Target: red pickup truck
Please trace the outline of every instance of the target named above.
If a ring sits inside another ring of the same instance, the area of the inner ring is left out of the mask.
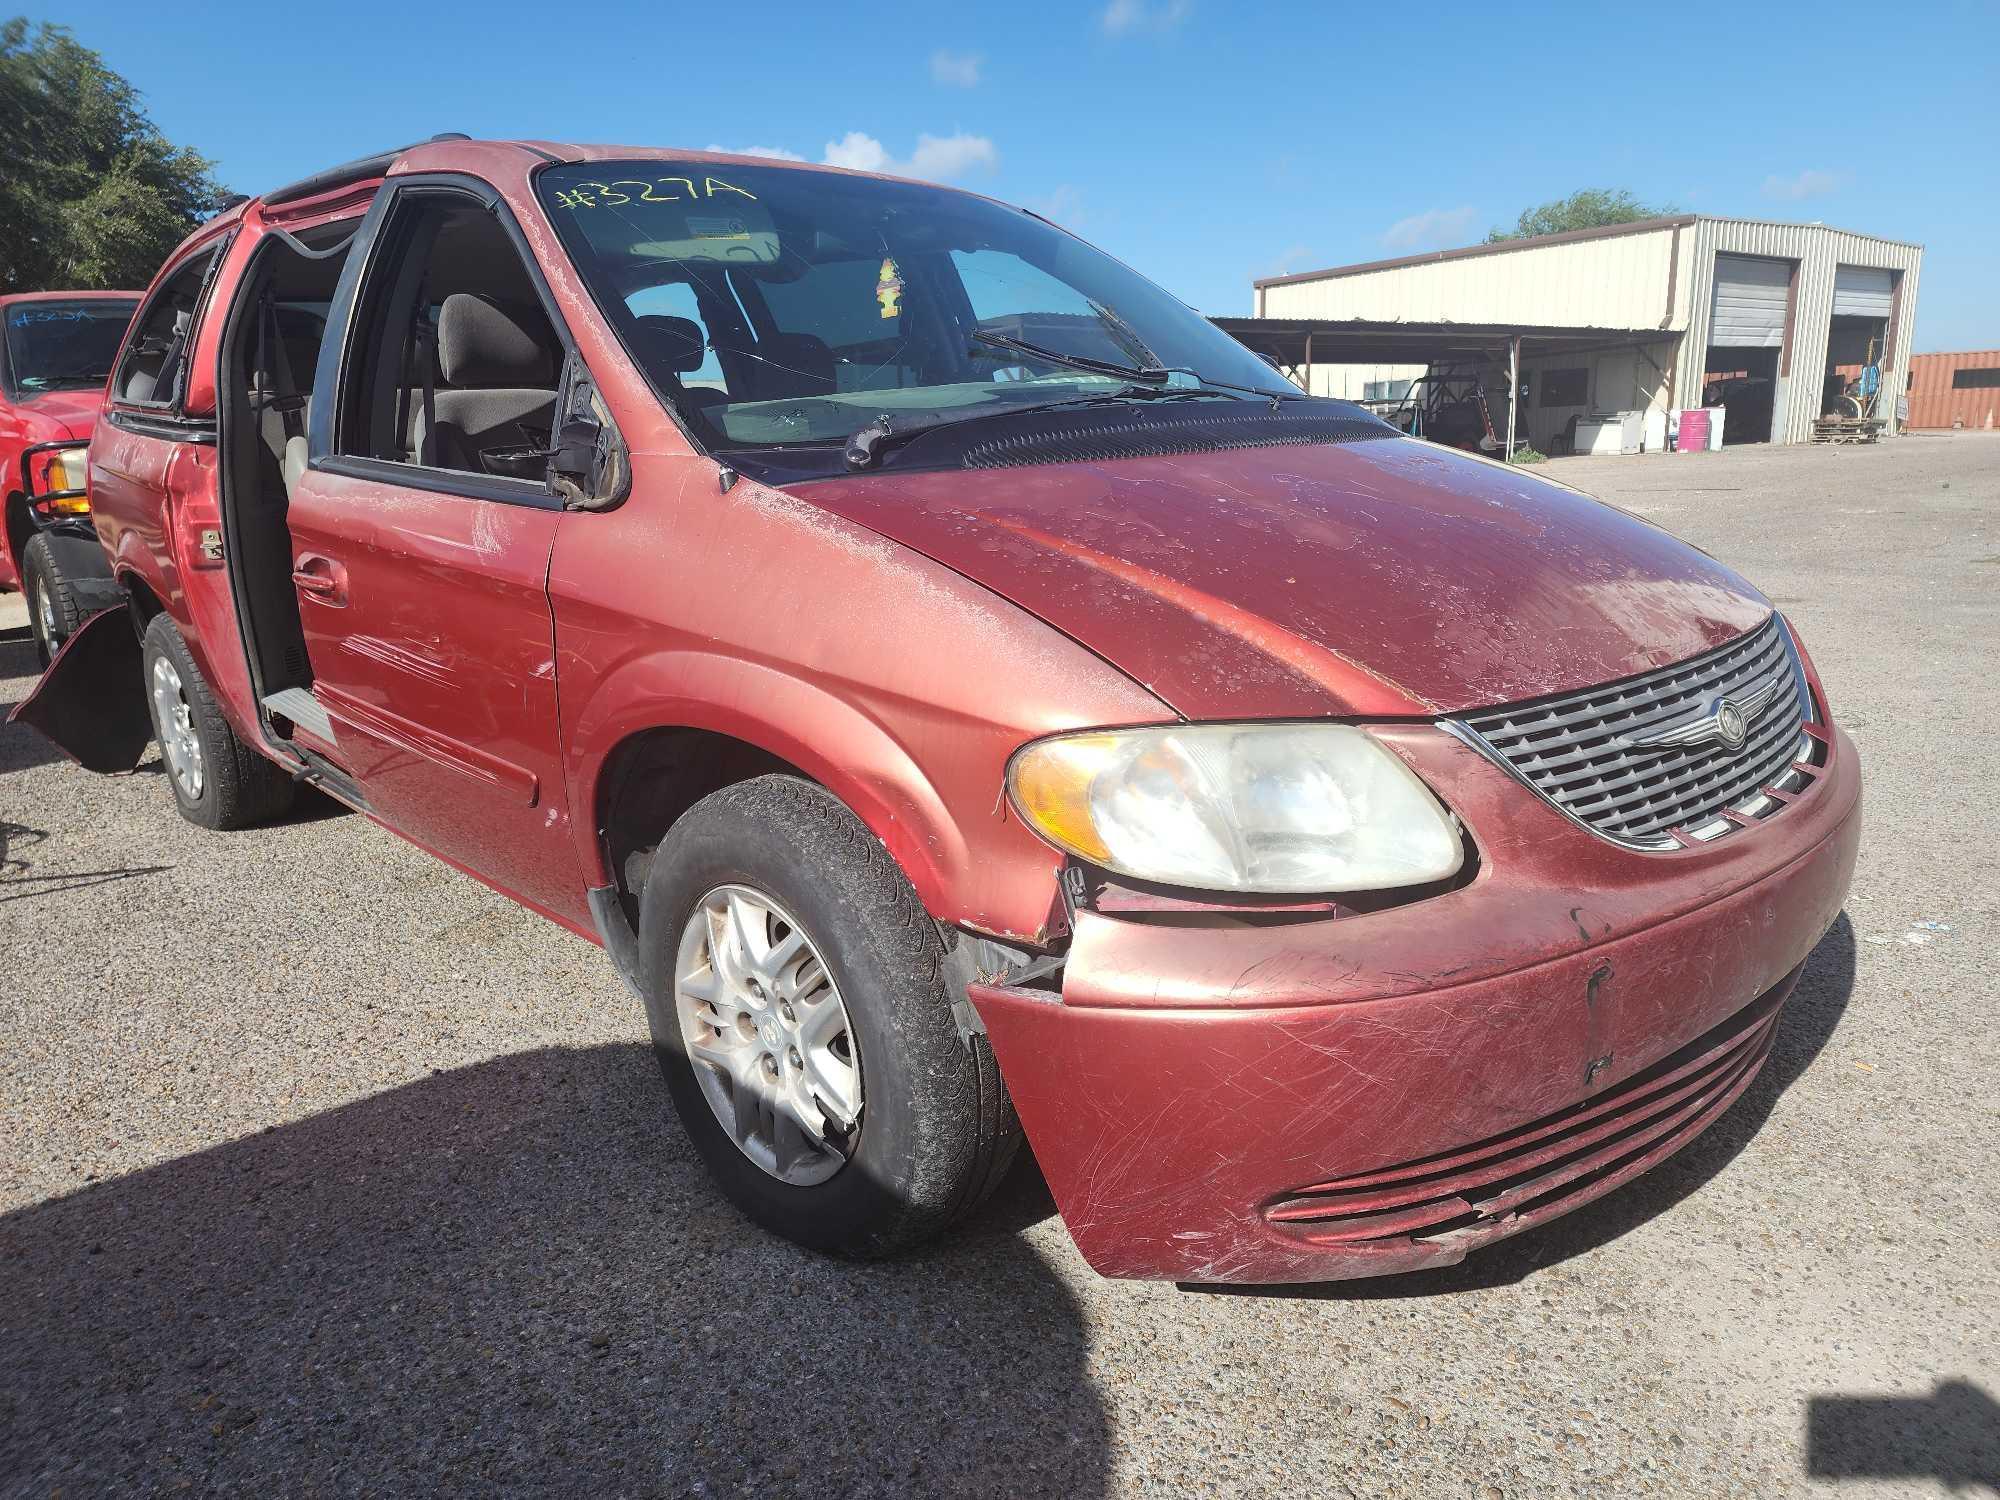
[[[693,152],[441,139],[338,168],[228,211],[187,240],[145,295],[89,456],[95,527],[130,603],[85,625],[20,712],[99,769],[131,765],[157,737],[182,812],[215,829],[267,818],[308,782],[605,949],[641,999],[680,1121],[724,1191],[758,1221],[808,1246],[861,1255],[905,1247],[961,1217],[1000,1177],[1024,1129],[1080,1249],[1105,1274],[1216,1281],[1313,1280],[1442,1265],[1611,1190],[1693,1139],[1757,1074],[1799,970],[1844,901],[1859,831],[1859,768],[1792,627],[1734,572],[1662,531],[1547,480],[1408,438],[1351,405],[1308,397],[1171,295],[1035,215],[965,193],[858,173]]]
[[[111,366],[139,298],[135,292],[43,292],[0,296],[0,591],[25,590],[37,646],[45,662],[86,616],[118,600],[118,592],[90,527],[84,480],[84,455]]]

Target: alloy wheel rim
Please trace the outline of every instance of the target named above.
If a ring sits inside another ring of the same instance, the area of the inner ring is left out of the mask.
[[[205,770],[202,749],[192,724],[192,714],[178,672],[171,661],[163,656],[155,659],[151,675],[151,698],[156,729],[171,774],[188,799],[199,799],[205,784]]]
[[[675,965],[675,1006],[682,1039],[704,1097],[736,1147],[766,1173],[793,1186],[810,1186],[826,1181],[846,1165],[856,1138],[863,1102],[860,1060],[847,1013],[829,968],[803,927],[770,896],[733,883],[712,889],[699,900],[683,929]]]

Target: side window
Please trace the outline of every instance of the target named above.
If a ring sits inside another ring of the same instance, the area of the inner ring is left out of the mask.
[[[112,400],[147,406],[174,406],[183,392],[201,298],[209,271],[221,247],[217,244],[193,256],[167,279],[142,306],[113,382]]]
[[[529,273],[498,217],[462,193],[407,193],[392,211],[356,305],[357,339],[343,383],[334,440],[336,452],[426,468],[540,482],[547,473],[564,352]]]

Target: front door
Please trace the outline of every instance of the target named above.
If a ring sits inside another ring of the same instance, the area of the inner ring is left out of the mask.
[[[542,910],[572,922],[588,921],[559,760],[553,621],[546,589],[548,562],[563,513],[545,481],[528,477],[547,448],[563,349],[524,265],[497,217],[457,191],[404,191],[386,209],[358,289],[329,446],[293,484],[288,515],[293,569],[312,680],[311,695],[325,716],[293,715],[295,733],[353,778],[372,812],[410,838]]]

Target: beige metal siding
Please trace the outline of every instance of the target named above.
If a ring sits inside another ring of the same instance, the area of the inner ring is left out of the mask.
[[[1424,375],[1429,366],[1421,364],[1314,364],[1310,371],[1310,394],[1357,401],[1365,399],[1365,385],[1370,382],[1414,380]]]
[[[1902,273],[1897,287],[1893,346],[1883,363],[1883,386],[1892,393],[1902,388],[1909,365],[1922,247],[1812,225],[1704,218],[1696,221],[1684,243],[1683,272],[1691,282],[1690,328],[1704,331],[1712,323],[1717,253],[1778,258],[1798,263],[1797,283],[1791,306],[1789,347],[1781,364],[1783,409],[1777,422],[1776,440],[1789,443],[1806,442],[1821,408],[1836,267],[1843,265],[1885,268]],[[1707,346],[1701,335],[1684,339],[1675,371],[1675,404],[1684,407],[1698,404]]]
[[[1651,329],[1669,319],[1668,290],[1676,234],[1672,228],[1536,247],[1507,252],[1396,266],[1260,288],[1258,315],[1276,318],[1368,319],[1416,322],[1502,323],[1593,328]]]

